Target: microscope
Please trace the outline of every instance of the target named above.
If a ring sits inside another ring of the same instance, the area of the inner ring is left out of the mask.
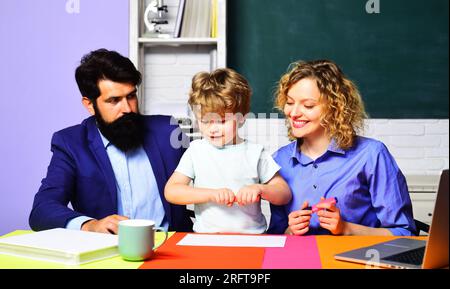
[[[151,37],[156,37],[163,38],[170,37],[170,34],[163,33],[162,25],[167,25],[168,23],[166,16],[168,12],[167,6],[164,4],[164,0],[152,0],[149,4],[145,10],[144,15],[144,22],[146,26]]]

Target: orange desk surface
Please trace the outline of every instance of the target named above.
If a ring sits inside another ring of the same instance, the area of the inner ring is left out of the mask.
[[[364,269],[365,265],[335,260],[333,255],[346,251],[376,244],[377,243],[391,240],[400,237],[394,236],[316,236],[316,240],[318,245],[322,266],[325,269]],[[426,240],[428,237],[408,237],[421,240]]]

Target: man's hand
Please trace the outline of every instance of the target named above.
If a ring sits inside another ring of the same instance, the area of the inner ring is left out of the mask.
[[[246,186],[240,189],[236,196],[236,200],[240,206],[244,206],[252,204],[260,201],[262,190],[261,185],[257,184]]]
[[[218,204],[225,205],[231,207],[235,201],[235,196],[232,190],[225,188],[224,189],[220,189],[212,190],[211,192],[210,201]]]
[[[118,225],[119,221],[126,220],[130,219],[124,216],[116,215],[112,215],[99,220],[93,219],[86,222],[82,225],[81,230],[84,231],[98,232],[101,233],[118,234]]]

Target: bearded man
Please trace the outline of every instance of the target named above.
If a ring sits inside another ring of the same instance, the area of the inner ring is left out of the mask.
[[[127,219],[149,219],[155,221],[155,225],[173,231],[192,231],[192,224],[185,206],[168,204],[164,196],[164,187],[177,165],[188,143],[188,139],[181,131],[175,121],[168,116],[144,116],[139,113],[137,94],[137,89],[141,82],[141,75],[130,60],[114,51],[99,49],[84,56],[76,70],[75,77],[82,96],[82,104],[92,116],[86,119],[82,123],[54,133],[51,143],[52,156],[47,173],[35,197],[29,220],[30,227],[35,231],[56,228],[63,228],[117,234],[119,221]],[[70,201],[72,208],[67,207]]]

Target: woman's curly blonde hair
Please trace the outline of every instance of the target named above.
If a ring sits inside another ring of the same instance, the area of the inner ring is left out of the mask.
[[[324,127],[329,138],[333,138],[338,146],[342,149],[346,150],[352,147],[356,136],[358,132],[362,132],[364,125],[364,120],[367,116],[360,94],[355,84],[345,76],[341,70],[336,64],[329,60],[315,60],[317,61],[305,62],[301,61],[291,64],[288,72],[282,76],[278,84],[276,94],[275,107],[284,113],[284,108],[287,101],[287,95],[292,86],[302,79],[315,79],[320,92],[320,102],[325,106],[321,117],[321,125]],[[289,127],[289,138],[295,139],[291,132],[291,128]]]

